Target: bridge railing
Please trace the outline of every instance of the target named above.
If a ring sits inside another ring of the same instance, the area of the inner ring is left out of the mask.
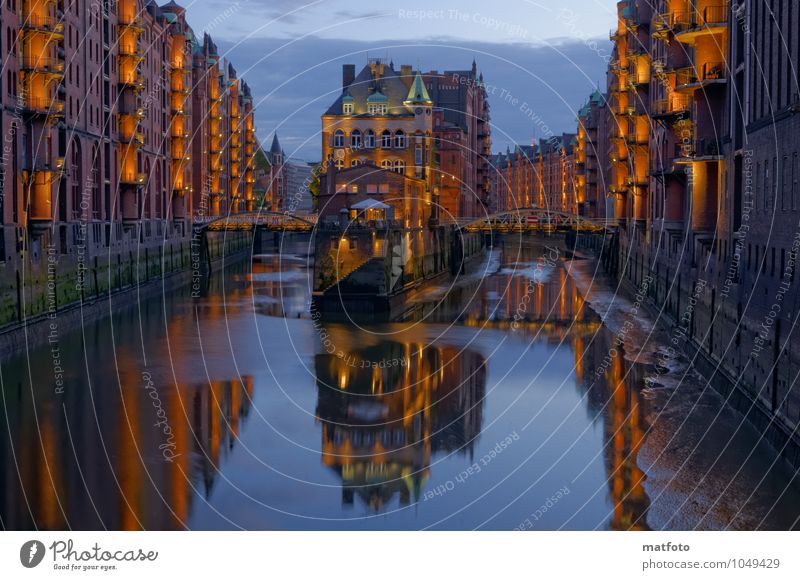
[[[447,223],[453,224],[460,228],[489,228],[494,226],[508,228],[508,227],[532,229],[555,228],[585,228],[611,229],[618,226],[618,220],[611,218],[589,218],[575,214],[570,214],[556,211],[533,208],[502,212],[480,218],[458,218],[450,219]]]
[[[252,213],[233,214],[222,216],[209,216],[195,217],[193,220],[194,227],[218,226],[221,227],[246,227],[297,225],[307,225],[312,226],[316,224],[319,217],[315,214],[288,214],[268,212],[254,212]]]

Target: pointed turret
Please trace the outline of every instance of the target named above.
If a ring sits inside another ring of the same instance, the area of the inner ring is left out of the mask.
[[[418,71],[409,91],[407,99],[404,101],[404,105],[408,106],[421,105],[427,105],[429,106],[433,104],[421,75]]]
[[[283,152],[278,139],[277,132],[274,135],[269,155],[269,160],[273,166],[279,166],[283,164]]]
[[[279,142],[277,133],[275,133],[274,136],[270,150],[271,154],[278,154],[282,153],[282,150],[280,145]]]

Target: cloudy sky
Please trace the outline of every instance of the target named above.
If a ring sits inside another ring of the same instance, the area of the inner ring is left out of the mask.
[[[304,4],[303,0],[199,0],[180,2],[187,10],[189,21],[197,32],[207,29],[252,88],[258,108],[256,118],[260,138],[266,142],[276,129],[287,154],[298,159],[317,160],[320,154],[320,115],[341,91],[341,64],[354,63],[359,70],[370,57],[389,57],[397,67],[405,63],[427,70],[469,69],[474,58],[487,83],[492,111],[493,150],[499,151],[514,143],[575,130],[575,112],[599,83],[604,86],[604,73],[611,49],[607,34],[614,21],[614,0],[506,0],[490,3],[483,0],[448,0],[392,2],[353,0],[315,0]]]

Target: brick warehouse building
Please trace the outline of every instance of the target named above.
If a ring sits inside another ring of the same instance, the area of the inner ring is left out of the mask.
[[[513,152],[509,151],[492,157],[492,168],[496,175],[494,179],[493,211],[500,212],[524,208],[537,207],[568,213],[576,213],[582,204],[579,195],[576,155],[578,151],[577,144],[577,134],[564,134],[541,140],[536,144],[529,146],[517,145]]]
[[[780,448],[800,424],[800,390],[793,378],[800,374],[800,342],[793,331],[798,315],[795,273],[800,242],[800,92],[794,71],[800,68],[800,9],[795,2],[748,0],[733,4],[719,0],[625,0],[617,3],[617,21],[610,33],[613,51],[607,73],[607,95],[596,92],[578,114],[578,135],[574,144],[575,206],[558,193],[569,191],[567,154],[560,169],[552,150],[569,152],[565,140],[548,150],[543,142],[491,157],[494,170],[493,212],[531,205],[584,213],[587,217],[615,219],[619,226],[619,251],[614,269],[635,288],[643,288],[665,320],[673,322],[678,344],[701,354],[696,363],[724,392],[737,384],[737,404],[748,410],[752,400],[759,412],[751,414]]]
[[[60,279],[69,280],[77,270],[95,270],[92,289],[81,287],[80,292],[100,293],[109,267],[143,260],[147,275],[160,269],[159,257],[169,256],[169,269],[189,251],[190,219],[252,208],[253,158],[257,147],[250,90],[227,61],[220,58],[208,34],[198,40],[186,22],[184,9],[172,2],[161,7],[150,1],[134,0],[100,3],[46,0],[3,2],[0,53],[3,69],[0,84],[0,126],[3,132],[2,201],[3,234],[0,238],[2,279],[20,292],[30,292],[26,307],[31,315],[46,308],[46,297],[39,292],[46,273],[42,259],[58,256]],[[21,318],[21,302],[9,291],[0,308],[0,324]],[[63,283],[53,300],[62,305],[78,298],[74,284]],[[14,279],[18,270],[31,279]],[[108,285],[122,286],[124,281],[117,279]]]
[[[608,192],[620,222],[619,272],[634,286],[646,285],[649,296],[681,330],[679,343],[703,355],[697,360],[707,376],[722,386],[737,384],[743,410],[754,400],[759,411],[751,414],[780,448],[800,423],[800,388],[793,379],[800,373],[800,343],[793,329],[799,315],[795,275],[800,217],[800,89],[794,72],[800,65],[800,11],[796,3],[748,0],[733,4],[719,0],[660,0],[656,3],[629,0],[618,3],[618,22],[611,34],[616,54],[609,67],[612,150],[608,158],[613,168]]]
[[[342,93],[322,117],[322,158],[342,169],[368,163],[426,181],[426,195],[444,216],[473,216],[482,214],[488,200],[490,181],[488,158],[490,146],[489,111],[485,88],[474,64],[470,71],[416,72],[408,65],[402,65],[399,71],[381,59],[372,59],[356,76],[355,65],[343,65]]]

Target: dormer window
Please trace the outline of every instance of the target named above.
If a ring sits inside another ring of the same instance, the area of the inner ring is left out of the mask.
[[[367,110],[370,115],[386,115],[388,112],[388,98],[378,90],[368,97],[367,102]]]
[[[354,107],[353,103],[344,103],[343,106],[343,113],[346,115],[352,115],[354,111]]]

